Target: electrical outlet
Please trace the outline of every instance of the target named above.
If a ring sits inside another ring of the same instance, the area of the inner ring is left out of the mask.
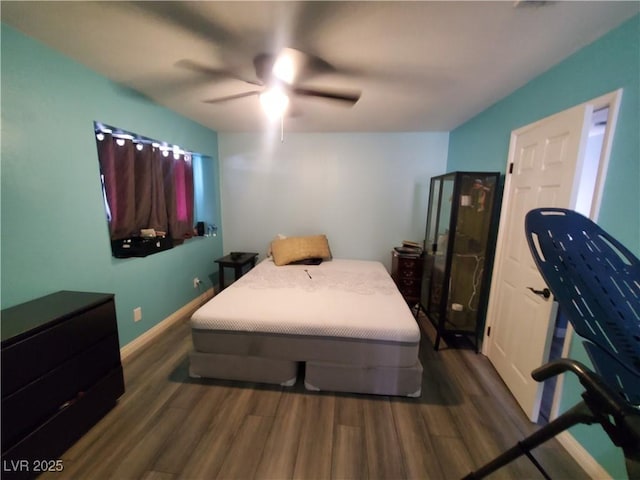
[[[193,282],[193,286],[194,288],[198,288],[201,282],[198,277],[194,277]]]
[[[134,322],[137,322],[141,320],[142,318],[142,312],[141,307],[135,307],[133,311],[133,316]]]

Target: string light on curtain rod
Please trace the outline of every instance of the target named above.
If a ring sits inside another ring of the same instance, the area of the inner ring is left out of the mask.
[[[192,158],[191,153],[182,149],[182,148],[176,145],[175,144],[172,148],[173,152],[173,156],[175,160],[179,160],[181,155],[183,159],[183,160],[187,162],[190,162]]]
[[[186,161],[191,161],[191,152],[185,150],[179,146],[161,142],[126,131],[107,126],[98,122],[94,122],[96,139],[101,142],[106,138],[106,134],[111,135],[119,146],[124,146],[127,140],[132,141],[138,151],[142,151],[145,145],[150,145],[154,148],[160,149],[166,158],[171,152],[176,160],[183,154]]]

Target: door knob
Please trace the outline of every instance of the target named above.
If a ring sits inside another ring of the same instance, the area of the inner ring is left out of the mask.
[[[541,290],[537,290],[531,287],[526,287],[530,290],[535,294],[543,297],[546,299],[550,298],[551,294],[550,290],[549,289],[545,287],[545,288]]]

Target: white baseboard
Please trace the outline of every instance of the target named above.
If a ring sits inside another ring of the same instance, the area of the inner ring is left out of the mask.
[[[565,449],[585,471],[590,479],[607,480],[612,480],[611,476],[583,447],[567,430],[559,434],[555,437]]]
[[[188,303],[153,327],[151,328],[135,339],[121,348],[120,351],[121,360],[124,360],[145,346],[178,321],[182,319],[214,296],[214,289],[211,288]]]

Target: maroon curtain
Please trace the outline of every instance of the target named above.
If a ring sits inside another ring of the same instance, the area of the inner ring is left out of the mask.
[[[123,145],[118,145],[115,138],[106,133],[103,140],[97,140],[98,151],[106,198],[110,213],[109,226],[111,239],[127,238],[135,234],[136,229],[135,200],[135,168],[133,143],[125,141]]]
[[[176,238],[190,238],[193,234],[193,175],[191,159],[188,155],[180,154],[173,162],[173,177],[175,200],[175,222],[171,225],[172,231],[177,232]]]
[[[120,239],[140,235],[140,229],[152,228],[158,231],[166,232],[178,243],[193,235],[193,177],[190,157],[182,155],[175,159],[173,152],[163,152],[160,148],[145,144],[140,148],[129,139],[118,139],[109,134],[104,134],[104,140],[97,140],[100,166],[103,175],[106,200],[110,213],[109,227],[111,239]]]
[[[193,237],[193,179],[192,166],[190,157],[181,154],[176,157],[171,151],[166,156],[164,152],[159,155],[163,158],[165,200],[167,205],[169,229],[172,233],[174,243],[181,243],[183,239]]]
[[[158,149],[146,144],[140,153],[148,159],[149,165],[149,200],[148,215],[146,218],[146,223],[148,227],[160,231],[168,232],[168,216],[164,190],[163,170]]]

